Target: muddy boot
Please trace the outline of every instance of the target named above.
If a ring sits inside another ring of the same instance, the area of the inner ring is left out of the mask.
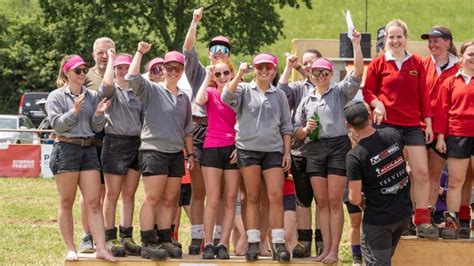
[[[470,239],[470,236],[471,230],[469,222],[466,222],[464,221],[459,223],[459,225],[460,225],[458,229],[458,237],[461,239]]]
[[[254,261],[258,260],[258,255],[260,251],[259,246],[260,246],[260,242],[255,242],[253,243],[248,243],[248,249],[245,256],[246,256],[246,261]]]
[[[141,253],[141,257],[146,259],[157,260],[163,260],[167,259],[169,255],[167,251],[168,250],[163,249],[158,243],[157,236],[155,230],[149,230],[147,231],[141,231],[141,240],[142,244]]]
[[[283,243],[276,243],[274,244],[273,245],[273,259],[274,261],[283,262],[289,262],[290,260],[290,253],[287,249],[285,244]]]
[[[220,245],[217,245],[217,249],[216,256],[217,259],[230,259],[230,255],[229,254],[226,246],[222,244],[218,244]]]
[[[172,232],[170,228],[168,229],[158,230],[158,240],[161,245],[162,248],[166,250],[171,258],[182,258],[182,250],[171,242],[171,234]]]
[[[199,255],[201,251],[201,247],[203,240],[204,239],[193,239],[192,238],[191,243],[188,248],[189,252],[189,255]]]
[[[215,252],[213,244],[206,244],[204,248],[204,250],[202,256],[203,259],[214,259],[215,257]]]
[[[293,250],[293,257],[296,258],[301,258],[310,257],[311,255],[311,246],[312,242],[310,241],[298,241],[296,246]]]
[[[120,242],[124,247],[127,253],[127,255],[136,256],[140,256],[141,254],[141,246],[135,243],[133,239],[133,227],[129,227],[127,228],[120,226],[119,225],[119,230]]]
[[[126,251],[124,247],[122,245],[117,239],[117,227],[112,227],[114,228],[105,230],[105,234],[106,248],[114,257],[125,257],[126,255]]]
[[[323,241],[317,241],[316,243],[315,241],[316,257],[317,257],[323,253],[324,251],[324,245]]]
[[[439,235],[438,228],[433,225],[434,224],[429,223],[425,223],[416,226],[417,230],[417,234],[418,238],[426,238],[432,240],[437,240]]]
[[[449,211],[445,212],[445,226],[442,231],[442,238],[445,239],[457,239],[458,235],[457,236],[458,224],[456,214],[453,212],[447,212]]]

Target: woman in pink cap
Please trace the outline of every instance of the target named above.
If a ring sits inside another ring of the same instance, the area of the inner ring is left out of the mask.
[[[327,263],[338,263],[338,254],[344,220],[343,215],[343,194],[347,181],[345,163],[347,153],[351,148],[351,143],[348,137],[348,133],[343,112],[344,107],[347,102],[353,99],[360,87],[363,70],[363,58],[360,43],[360,36],[359,32],[354,32],[352,42],[354,50],[354,71],[350,72],[339,84],[331,81],[333,74],[333,63],[327,59],[321,58],[312,63],[311,79],[314,83],[315,87],[301,102],[295,114],[295,138],[299,140],[307,140],[303,154],[307,160],[305,173],[310,179],[317,205],[324,247],[322,252],[315,260]]]
[[[158,57],[154,58],[146,64],[145,68],[147,72],[147,76],[149,80],[154,82],[156,83],[164,81],[163,62],[164,62],[162,58]]]
[[[104,113],[111,104],[105,99],[100,101],[98,92],[86,89],[83,85],[88,70],[87,65],[81,57],[76,55],[67,55],[61,61],[57,84],[58,88],[49,94],[46,105],[46,109],[50,123],[57,136],[54,145],[50,162],[50,166],[55,178],[60,200],[59,207],[59,227],[67,248],[66,260],[78,260],[73,234],[73,222],[72,209],[76,196],[77,187],[79,186],[84,200],[91,232],[96,242],[96,258],[112,261],[117,261],[107,250],[105,246],[103,217],[100,201],[100,164],[98,160],[96,148],[93,144],[94,132],[100,132],[103,128],[105,121]]]
[[[144,108],[143,126],[141,132],[141,145],[139,149],[139,167],[142,174],[145,193],[140,213],[140,224],[142,247],[141,254],[142,258],[157,259],[164,259],[169,256],[173,258],[182,258],[182,250],[172,243],[172,232],[171,225],[174,218],[173,211],[177,205],[182,176],[185,174],[185,168],[183,150],[185,150],[188,158],[188,168],[193,168],[192,116],[190,100],[186,95],[177,85],[184,70],[184,57],[181,53],[174,51],[166,53],[163,66],[165,78],[163,82],[159,83],[150,82],[140,75],[140,65],[142,56],[150,50],[151,44],[140,42],[126,77],[134,93],[142,103]],[[154,228],[156,218],[156,209],[160,203],[161,211],[156,232]]]
[[[231,231],[234,226],[235,206],[238,188],[240,184],[239,172],[235,160],[235,129],[236,115],[233,109],[222,102],[221,95],[224,87],[233,77],[233,65],[227,60],[219,60],[213,65],[206,67],[206,76],[196,96],[196,104],[206,106],[207,114],[207,130],[204,142],[203,151],[200,162],[202,169],[207,198],[204,213],[204,237],[205,243],[203,255],[203,259],[214,259],[215,256],[219,259],[229,259],[228,246]],[[215,253],[213,243],[213,234],[221,198],[224,199],[225,208],[223,216],[221,237]],[[224,184],[223,191],[221,191],[221,175],[224,179]]]
[[[103,141],[101,157],[105,176],[106,193],[104,203],[104,211],[106,242],[106,247],[114,256],[139,255],[141,247],[133,241],[133,229],[132,225],[135,195],[140,175],[138,165],[138,151],[140,144],[140,136],[142,124],[142,104],[134,94],[125,78],[132,60],[131,54],[115,54],[115,50],[112,48],[107,51],[108,55],[108,62],[103,81],[99,89],[101,97],[108,98],[113,103],[106,113],[105,137]],[[115,217],[117,202],[120,194],[122,198],[122,209],[119,229],[120,235],[120,243],[117,239],[117,227],[115,227]]]
[[[271,219],[270,223],[273,245],[273,259],[282,262],[290,261],[290,255],[285,244],[285,233],[283,227],[283,193],[284,171],[289,170],[291,164],[290,159],[291,139],[293,132],[288,102],[283,91],[278,90],[271,84],[277,64],[275,56],[268,54],[259,54],[253,59],[255,78],[251,83],[240,82],[242,78],[249,69],[248,63],[242,63],[237,74],[229,84],[225,86],[221,97],[223,102],[229,105],[237,114],[236,134],[237,162],[243,177],[246,190],[246,218],[247,234],[249,245],[246,255],[248,261],[257,260],[260,247],[261,233],[259,229],[260,225],[260,202],[262,175],[267,186],[267,195],[270,204],[269,211]]]

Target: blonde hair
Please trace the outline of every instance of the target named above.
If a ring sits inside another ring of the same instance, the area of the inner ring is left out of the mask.
[[[63,67],[66,62],[73,57],[78,55],[66,55],[61,59],[58,76],[56,82],[57,87],[59,88],[64,87],[67,83],[68,82],[67,77],[63,71]]]
[[[385,28],[385,33],[386,37],[388,34],[388,29],[391,27],[398,27],[402,28],[403,32],[404,32],[404,36],[407,37],[408,35],[408,29],[407,24],[403,21],[399,19],[394,19],[387,24]]]

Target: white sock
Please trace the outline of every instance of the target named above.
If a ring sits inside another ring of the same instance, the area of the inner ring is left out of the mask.
[[[273,243],[285,243],[285,238],[284,240],[285,233],[283,228],[279,228],[277,229],[273,229],[271,230],[272,240]]]
[[[195,224],[191,225],[191,235],[192,239],[203,239],[204,237],[204,225],[202,224]]]
[[[222,227],[221,225],[215,225],[213,236],[213,239],[221,239],[221,235]]]
[[[255,243],[260,242],[261,234],[260,230],[254,229],[249,229],[248,231],[247,229],[247,234],[248,242],[251,243]]]

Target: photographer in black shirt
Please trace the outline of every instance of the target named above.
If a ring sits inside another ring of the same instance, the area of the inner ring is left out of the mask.
[[[376,129],[372,127],[372,123],[367,109],[363,102],[357,101],[351,101],[344,107],[344,114],[350,131],[357,137],[359,142],[347,155],[346,161],[347,175],[349,182],[349,199],[352,204],[360,206],[364,211],[361,240],[362,252],[366,265],[391,265],[391,260],[398,242],[412,214],[412,206],[410,198],[410,185],[403,153],[404,144],[402,138],[397,131],[391,128]]]

